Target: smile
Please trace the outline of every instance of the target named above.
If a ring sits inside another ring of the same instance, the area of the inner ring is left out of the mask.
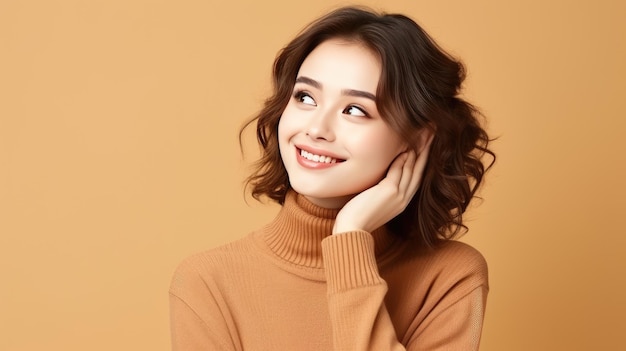
[[[308,160],[321,163],[336,163],[337,159],[327,156],[313,154],[308,152],[304,150],[300,150],[300,155]]]
[[[338,165],[346,160],[336,158],[328,155],[315,154],[311,152],[298,148],[296,148],[296,157],[299,164],[305,168],[311,169],[315,169],[319,170],[329,168]]]

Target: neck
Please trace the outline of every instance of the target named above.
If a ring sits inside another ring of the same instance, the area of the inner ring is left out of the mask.
[[[298,266],[304,266],[312,268],[323,268],[323,261],[321,247],[321,241],[332,234],[332,229],[339,210],[321,207],[294,191],[290,191],[287,195],[283,207],[274,220],[261,231],[262,239],[273,253],[280,258]],[[371,233],[374,238],[376,255],[381,257],[398,240],[383,227],[382,227]]]
[[[340,209],[350,200],[354,197],[354,195],[350,195],[338,197],[328,198],[319,198],[303,195],[309,202],[319,207],[330,209]]]

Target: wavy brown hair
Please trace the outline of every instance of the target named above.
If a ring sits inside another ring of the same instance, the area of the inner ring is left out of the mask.
[[[256,199],[266,196],[282,205],[291,186],[279,152],[277,127],[282,114],[290,98],[300,66],[311,51],[322,42],[334,38],[360,43],[374,52],[381,59],[382,71],[376,93],[376,104],[383,119],[405,140],[416,149],[419,144],[420,131],[427,127],[435,134],[420,188],[405,210],[386,225],[395,235],[417,238],[424,245],[432,247],[441,241],[452,238],[468,227],[463,224],[462,217],[483,179],[483,175],[495,160],[495,154],[488,149],[489,137],[479,122],[482,116],[477,109],[459,96],[461,85],[465,77],[465,69],[462,63],[443,51],[423,29],[408,17],[398,14],[380,14],[364,8],[346,7],[335,10],[313,22],[279,52],[273,67],[273,94],[265,102],[263,109],[240,130],[240,142],[244,128],[257,121],[256,135],[262,150],[262,157],[256,164],[255,170],[246,181]],[[486,153],[492,157],[487,166],[481,160]]]

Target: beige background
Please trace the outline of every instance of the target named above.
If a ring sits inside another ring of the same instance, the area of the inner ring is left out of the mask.
[[[309,21],[341,3],[332,1],[203,1],[109,0],[22,1],[0,0],[0,350],[169,350],[167,291],[172,270],[183,257],[240,237],[270,219],[277,207],[244,202],[241,185],[254,152],[241,159],[236,138],[239,126],[259,108],[268,90],[271,63],[277,51]],[[365,1],[376,8],[405,13],[418,20],[445,48],[462,57],[469,68],[466,95],[490,117],[490,133],[501,138],[493,145],[500,158],[482,193],[486,201],[469,213],[471,231],[465,239],[481,250],[490,264],[491,290],[481,350],[616,350],[624,345],[626,307],[625,157],[626,7],[624,1],[442,1]]]

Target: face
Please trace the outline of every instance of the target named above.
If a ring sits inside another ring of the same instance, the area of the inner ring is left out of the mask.
[[[381,63],[377,56],[360,44],[333,39],[323,42],[310,53],[301,66],[297,76],[292,96],[282,115],[278,128],[278,136],[281,156],[289,177],[290,183],[294,190],[308,198],[312,202],[325,208],[340,208],[355,195],[371,187],[384,178],[388,168],[397,155],[406,149],[407,145],[396,132],[392,130],[380,116],[375,101],[375,95],[381,70]]]

